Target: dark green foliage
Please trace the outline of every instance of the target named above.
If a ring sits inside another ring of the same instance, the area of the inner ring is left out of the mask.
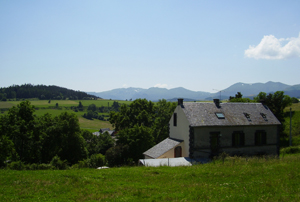
[[[113,111],[117,111],[118,113],[120,106],[120,104],[118,102],[114,101],[112,105]]]
[[[81,132],[77,116],[74,114],[63,112],[58,117],[59,121],[57,124],[57,128],[59,132],[60,136],[60,148],[58,154],[59,155],[61,159],[66,160],[70,163],[73,164],[87,157],[87,151],[85,147],[85,142],[82,136],[81,137]]]
[[[155,106],[154,103],[145,99],[137,99],[128,106],[124,104],[120,106],[120,112],[110,112],[110,122],[114,125],[116,132],[128,128],[133,128],[135,125],[148,127],[153,129],[153,134],[152,135],[154,138],[154,142],[157,143],[168,137],[168,123],[176,106],[176,103],[167,102],[166,100],[160,100]]]
[[[9,169],[16,170],[24,170],[25,168],[25,166],[23,162],[19,161],[14,161],[16,162],[11,162],[8,166]]]
[[[130,160],[128,157],[128,153],[129,147],[128,145],[123,145],[119,144],[107,150],[105,156],[109,167],[112,167],[124,165],[128,164]]]
[[[51,165],[52,164],[47,164],[44,163],[40,164],[39,164],[37,169],[40,170],[52,170],[56,168]]]
[[[42,137],[40,133],[35,126],[37,122],[33,114],[35,110],[33,105],[31,105],[29,101],[19,103],[21,104],[16,107],[13,107],[9,110],[7,118],[7,125],[1,133],[6,135],[14,143],[15,150],[18,155],[18,159],[12,159],[15,160],[20,160],[23,162],[27,163],[40,162],[41,145]]]
[[[10,140],[8,136],[3,133],[3,129],[2,125],[6,125],[5,120],[4,118],[0,117],[0,168],[4,166],[5,166],[5,161],[10,159],[14,156],[16,155],[16,154],[13,142]]]
[[[113,146],[115,141],[114,141],[110,135],[106,132],[104,134],[100,134],[99,136],[94,135],[90,132],[86,130],[82,130],[82,135],[86,142],[86,147],[88,151],[89,156],[100,153],[104,155],[107,150]]]
[[[259,93],[257,97],[256,97],[253,99],[257,102],[261,102],[269,108],[280,122],[282,123],[279,130],[281,137],[285,136],[287,135],[283,133],[285,124],[284,126],[283,122],[284,123],[285,114],[284,116],[284,109],[292,104],[292,100],[288,95],[284,95],[284,92],[282,91],[276,91],[274,94],[270,93],[267,95],[266,93],[262,92]]]
[[[285,154],[293,154],[300,153],[300,147],[298,146],[289,146],[291,147],[282,148],[280,151],[280,153]]]
[[[72,167],[77,168],[90,168],[90,159],[88,158],[89,159],[85,159],[83,160],[78,162],[78,164],[76,164]]]
[[[93,111],[91,112],[95,112],[97,109],[97,108],[95,104],[92,104],[88,106],[88,110]]]
[[[0,166],[3,166],[5,160],[20,161],[27,164],[38,163],[36,164],[45,163],[49,163],[56,155],[61,159],[63,163],[67,161],[72,164],[76,163],[80,160],[87,158],[88,154],[86,147],[86,142],[82,136],[77,116],[72,113],[63,112],[59,116],[53,117],[49,114],[46,114],[40,117],[33,116],[34,110],[34,106],[32,106],[28,100],[20,103],[17,107],[13,107],[9,110],[8,114],[0,117],[0,162],[1,160]]]
[[[148,127],[135,125],[133,128],[126,129],[122,130],[119,131],[118,136],[118,144],[127,145],[128,145],[128,158],[129,158],[136,162],[139,160],[137,159],[143,158],[143,153],[154,145],[154,139],[152,135],[152,129]]]
[[[243,94],[242,96],[241,92],[236,92],[238,93],[234,96],[236,97],[231,97],[230,95],[229,100],[229,102],[252,102],[252,100],[248,98],[242,98]]]
[[[44,100],[55,99],[57,100],[66,99],[66,98],[75,100],[80,99],[93,99],[97,98],[96,96],[87,94],[87,93],[68,89],[56,86],[35,85],[29,84],[25,84],[20,86],[18,85],[13,85],[9,87],[5,88],[0,88],[0,92],[2,92],[2,96],[3,98],[5,93],[5,98],[9,99],[22,98],[38,98]]]
[[[56,168],[56,169],[63,170],[67,168],[68,167],[68,163],[67,160],[62,161],[57,155],[53,157],[50,163],[50,165]]]
[[[291,98],[292,102],[293,103],[299,103],[299,99],[294,97]]]
[[[154,140],[155,144],[159,143],[160,142],[169,136],[168,132],[169,128],[169,124],[168,124],[173,113],[176,107],[176,102],[167,102],[167,101],[163,99],[156,103],[155,108],[155,118],[153,126],[153,133],[152,133]]]
[[[256,97],[253,99],[257,102],[261,102],[266,105],[270,109],[280,122],[284,123],[284,109],[292,104],[292,100],[291,99],[288,95],[284,95],[284,92],[282,91],[278,91],[274,93],[275,94],[270,93],[267,95],[266,93],[262,92],[259,93],[257,97]]]
[[[165,102],[167,100],[161,100],[155,104],[152,102],[145,99],[138,99],[134,101],[129,105],[122,104],[119,112],[110,111],[110,121],[113,125],[118,135],[118,140],[117,144],[126,145],[128,146],[128,156],[126,156],[126,159],[130,159],[136,161],[140,158],[142,158],[142,153],[164,139],[168,137],[168,124],[174,110],[176,106],[176,103]],[[109,152],[113,153],[112,151]]]
[[[83,109],[83,106],[80,100],[79,103],[78,107],[79,109]]]
[[[102,167],[105,163],[105,159],[104,155],[100,154],[93,154],[92,156],[91,154],[90,161],[90,167],[93,168]]]

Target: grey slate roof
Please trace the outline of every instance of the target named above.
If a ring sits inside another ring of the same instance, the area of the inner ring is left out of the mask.
[[[182,104],[182,108],[189,122],[192,127],[203,126],[226,126],[249,125],[279,125],[280,123],[276,117],[273,114],[269,108],[259,103],[220,103],[220,107],[216,107],[215,103],[197,102],[190,103],[186,102]],[[215,112],[222,112],[226,118],[220,119],[216,116]],[[251,121],[248,120],[244,114],[245,113],[249,114]],[[265,114],[267,121],[262,117],[261,113]]]
[[[175,147],[183,141],[181,140],[177,140],[169,138],[166,138],[166,139],[154,146],[145,152],[143,154],[153,158],[156,158],[162,155],[168,151]]]
[[[101,128],[99,132],[102,133],[107,132],[105,131],[110,131],[110,128],[102,128],[102,130]]]

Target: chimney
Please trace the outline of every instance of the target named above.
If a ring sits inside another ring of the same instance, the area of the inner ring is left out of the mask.
[[[220,100],[218,99],[213,99],[214,103],[215,103],[216,107],[220,108]]]
[[[183,105],[183,99],[182,98],[178,98],[178,105]]]

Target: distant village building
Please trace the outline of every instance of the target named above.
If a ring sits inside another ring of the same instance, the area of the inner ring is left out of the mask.
[[[104,134],[106,131],[109,135],[114,136],[115,134],[115,130],[110,130],[110,128],[103,128],[98,131],[100,132],[95,132],[92,134],[99,136],[100,134]]]
[[[178,104],[169,123],[169,137],[143,153],[146,159],[156,159],[167,158],[188,157],[191,159],[196,159],[211,158],[224,152],[230,155],[252,156],[255,155],[279,155],[279,141],[278,126],[281,124],[268,107],[260,103],[222,103],[217,99],[212,102],[183,102],[183,99],[178,99]]]

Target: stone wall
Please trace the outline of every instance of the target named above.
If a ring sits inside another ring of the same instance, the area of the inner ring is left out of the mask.
[[[262,154],[271,155],[277,155],[277,126],[229,126],[225,127],[194,127],[194,158],[200,158],[205,157],[205,158],[209,157],[211,153],[210,144],[210,132],[220,132],[219,139],[219,153],[225,152],[231,155],[244,155],[249,156]],[[242,131],[245,135],[245,145],[238,147],[232,147],[232,134],[236,131]],[[266,145],[262,145],[258,146],[255,145],[255,132],[263,129],[266,133]]]

